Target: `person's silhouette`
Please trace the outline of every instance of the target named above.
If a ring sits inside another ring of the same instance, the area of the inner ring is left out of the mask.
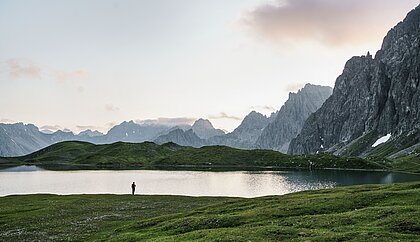
[[[132,195],[134,195],[136,186],[135,182],[133,182],[131,186],[132,190]]]

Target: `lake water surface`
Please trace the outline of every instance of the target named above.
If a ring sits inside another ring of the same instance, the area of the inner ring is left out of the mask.
[[[329,188],[343,186],[366,184],[385,184],[414,181],[420,181],[420,175],[386,172],[348,171],[326,170],[304,171],[239,171],[231,172],[187,171],[143,170],[97,170],[55,171],[45,170],[35,166],[23,166],[0,170],[0,196],[19,194],[49,193],[56,194],[131,194],[131,183],[135,181],[137,185],[136,194],[154,194],[200,196],[220,196],[253,197],[269,195],[280,195],[305,190]]]

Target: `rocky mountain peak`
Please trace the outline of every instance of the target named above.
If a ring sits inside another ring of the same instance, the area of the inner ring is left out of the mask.
[[[215,129],[214,128],[212,124],[208,119],[204,119],[200,118],[201,119],[196,120],[192,126],[193,129],[196,128]]]
[[[281,108],[277,114],[275,119],[265,127],[255,144],[255,148],[268,149],[274,149],[286,153],[291,139],[295,138],[299,133],[309,115],[318,110],[325,101],[332,94],[332,87],[314,85],[312,84],[307,84],[295,93],[289,93],[289,98]]]
[[[360,155],[369,151],[377,138],[391,133],[394,140],[403,134],[420,128],[420,91],[419,86],[420,74],[420,7],[418,7],[408,14],[404,21],[400,23],[390,30],[384,40],[381,48],[373,59],[369,54],[365,56],[354,57],[347,61],[342,74],[337,78],[333,94],[320,109],[308,118],[301,132],[291,143],[289,150],[291,154],[314,153],[321,151],[329,151],[337,154]]]
[[[263,129],[267,126],[270,121],[270,119],[262,114],[255,111],[252,111],[246,116],[238,127],[232,132],[222,136],[216,136],[211,138],[208,142],[214,145],[224,145],[237,148],[246,149],[251,149],[255,143],[255,142],[260,135]]]
[[[237,129],[241,129],[239,130],[246,129],[256,129],[260,128],[261,129],[265,127],[268,123],[269,122],[268,118],[264,115],[260,113],[255,111],[251,111],[243,120],[240,125]]]
[[[382,43],[381,50],[377,53],[377,57],[381,58],[383,51],[395,49],[393,47],[400,44],[401,42],[405,42],[405,39],[410,38],[410,36],[418,36],[420,31],[420,5],[413,10],[408,13],[406,17],[403,21],[399,23],[388,32]]]
[[[215,129],[211,122],[209,120],[200,118],[201,119],[196,120],[192,126],[191,128],[195,134],[202,139],[208,139],[212,137],[225,134],[225,132],[219,129]]]

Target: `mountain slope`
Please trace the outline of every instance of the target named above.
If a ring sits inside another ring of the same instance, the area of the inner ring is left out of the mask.
[[[376,140],[388,134],[392,135],[390,142],[401,139],[401,137],[416,133],[420,126],[420,90],[419,86],[420,76],[420,6],[408,14],[405,20],[389,31],[383,42],[382,46],[373,59],[369,53],[365,56],[351,58],[346,64],[342,75],[338,77],[332,95],[319,110],[310,116],[303,127],[301,133],[291,142],[288,153],[292,154],[315,153],[324,150],[338,154],[367,156],[376,149],[381,148],[382,144],[377,147],[372,147]],[[398,148],[387,155],[397,152],[399,148]]]
[[[329,87],[306,84],[305,87],[300,90],[296,93],[290,93],[289,98],[279,111],[274,121],[267,125],[256,142],[255,147],[263,149],[271,149],[286,153],[288,149],[290,141],[298,135],[305,122],[309,115],[318,110],[325,101],[332,93],[332,88]]]
[[[177,129],[170,131],[168,134],[162,135],[155,139],[154,142],[158,144],[170,143],[171,142],[180,145],[184,146],[199,147],[204,146],[206,142],[195,134],[195,132],[191,129],[185,131],[181,129]]]
[[[52,144],[59,142],[71,140],[77,140],[76,136],[71,132],[57,131],[53,133],[49,134],[44,133],[39,130],[35,125],[31,124],[16,123],[14,124],[6,124],[0,123],[0,156],[6,157],[20,155],[28,154]]]
[[[9,156],[26,154],[45,147],[51,143],[50,135],[40,132],[36,126],[30,124],[26,125],[22,123],[17,123],[15,124],[0,124],[0,156]]]

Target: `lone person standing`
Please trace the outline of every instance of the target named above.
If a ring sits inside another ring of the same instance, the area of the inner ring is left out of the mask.
[[[133,182],[131,186],[132,190],[132,195],[134,195],[136,186],[135,182]]]

